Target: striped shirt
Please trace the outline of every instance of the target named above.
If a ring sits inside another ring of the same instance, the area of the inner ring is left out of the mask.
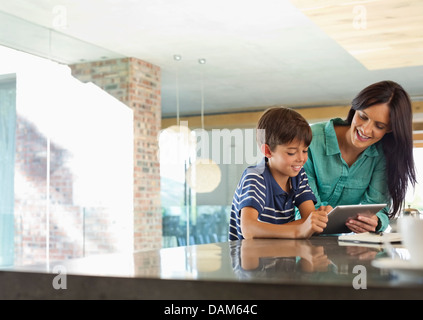
[[[241,209],[245,207],[254,207],[258,212],[258,220],[263,222],[275,224],[283,224],[295,220],[295,207],[307,200],[311,200],[316,204],[316,199],[311,189],[308,184],[308,179],[303,167],[297,176],[291,178],[291,189],[289,193],[285,192],[278,184],[273,177],[264,158],[258,165],[249,167],[244,171],[240,181],[235,191],[231,208],[231,216],[229,224],[229,240],[240,240],[244,239],[241,228],[240,221],[240,217]]]

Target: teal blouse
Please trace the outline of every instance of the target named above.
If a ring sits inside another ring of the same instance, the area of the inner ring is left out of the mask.
[[[317,201],[316,207],[323,205],[330,205],[334,207],[338,205],[357,204],[386,203],[389,205],[377,213],[380,221],[380,227],[378,231],[384,231],[390,223],[387,214],[389,210],[390,199],[387,187],[387,178],[385,170],[385,158],[382,147],[380,142],[370,146],[362,153],[350,168],[342,158],[334,128],[334,125],[348,125],[345,121],[339,118],[335,118],[327,122],[318,123],[311,125],[313,134],[313,138],[308,150],[308,159],[304,167],[309,179],[309,185],[315,194]]]

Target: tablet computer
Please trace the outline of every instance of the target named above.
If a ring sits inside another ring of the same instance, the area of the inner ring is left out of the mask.
[[[321,234],[329,234],[350,233],[351,231],[345,224],[348,218],[354,217],[359,213],[369,214],[370,215],[375,214],[382,209],[388,205],[384,204],[364,204],[362,205],[344,205],[336,206],[333,210],[328,213],[328,222],[326,227]]]

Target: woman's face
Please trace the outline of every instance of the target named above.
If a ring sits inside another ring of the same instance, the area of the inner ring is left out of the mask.
[[[390,120],[390,111],[389,106],[385,103],[377,104],[362,110],[357,110],[352,120],[350,134],[352,143],[356,148],[364,149],[381,140],[385,134],[391,131]]]

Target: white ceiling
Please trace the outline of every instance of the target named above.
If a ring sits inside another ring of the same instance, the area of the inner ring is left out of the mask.
[[[73,63],[125,56],[135,57],[160,66],[162,71],[162,117],[176,116],[176,82],[179,88],[181,115],[199,114],[201,109],[201,77],[204,76],[205,113],[258,110],[272,105],[305,106],[348,104],[357,92],[370,83],[387,79],[399,81],[415,100],[423,100],[423,64],[404,67],[370,70],[311,20],[290,1],[278,0],[216,0],[210,1],[192,0],[0,0],[0,44],[55,59],[64,63]],[[384,9],[383,0],[337,1],[336,5],[351,6],[351,30],[357,14],[353,12],[354,7],[368,8],[367,17],[370,21],[373,7],[379,7],[379,15]],[[386,15],[386,24],[383,29],[386,34],[394,32],[395,13],[390,10]],[[362,35],[377,38],[368,24]],[[415,34],[423,39],[423,28],[416,24]],[[313,5],[328,5],[328,0],[315,0]],[[197,62],[201,57],[207,60],[203,66]],[[176,53],[183,58],[178,62],[173,59]],[[411,50],[422,50],[420,45]],[[420,18],[423,23],[423,11]]]

